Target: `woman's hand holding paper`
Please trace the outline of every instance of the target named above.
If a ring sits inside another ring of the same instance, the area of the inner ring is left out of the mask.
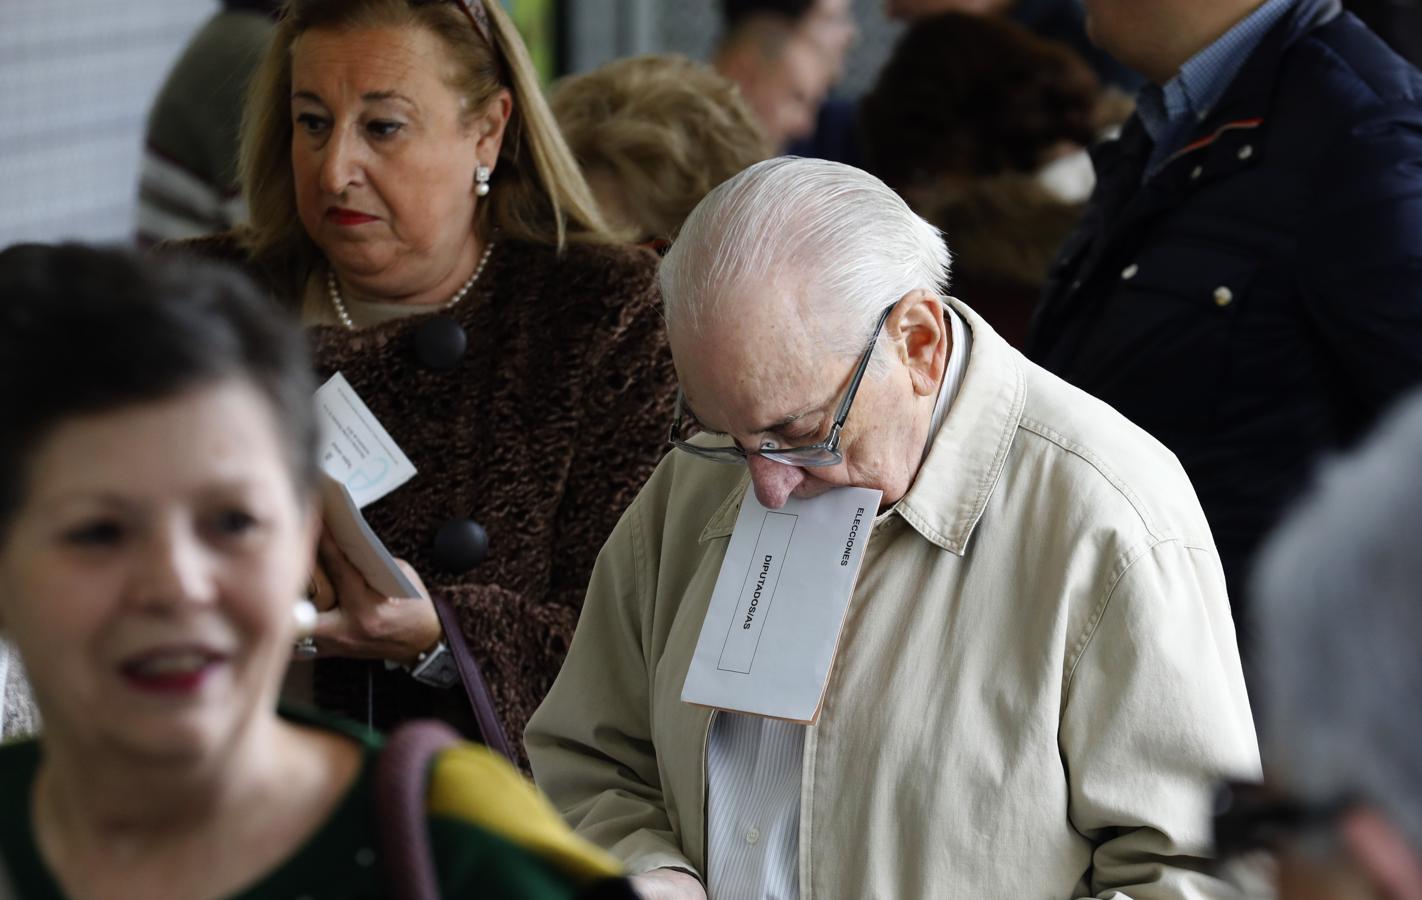
[[[385,660],[405,664],[413,661],[437,644],[443,634],[438,616],[420,577],[404,560],[397,560],[397,564],[418,589],[419,596],[404,598],[388,597],[373,589],[336,543],[329,531],[323,531],[318,550],[319,565],[312,577],[317,589],[314,601],[320,611],[314,638],[321,655]]]

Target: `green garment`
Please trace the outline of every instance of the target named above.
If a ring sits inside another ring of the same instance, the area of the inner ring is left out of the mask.
[[[360,772],[322,827],[289,857],[247,889],[232,896],[236,900],[372,900],[385,896],[386,875],[380,856],[374,804],[375,765],[383,740],[375,733],[323,715],[284,709],[284,718],[345,735],[361,745],[364,758]],[[532,898],[558,900],[580,896],[574,874],[561,871],[557,859],[548,860],[483,827],[456,817],[431,813],[428,819],[432,846],[441,878],[442,897]],[[42,752],[39,740],[31,739],[0,746],[0,847],[0,854],[15,896],[30,900],[63,900],[67,897],[40,855],[34,840],[32,794]]]

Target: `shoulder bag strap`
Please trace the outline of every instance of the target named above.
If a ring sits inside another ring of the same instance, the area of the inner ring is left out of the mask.
[[[464,690],[485,745],[506,758],[517,767],[518,763],[496,713],[491,694],[468,644],[455,612],[443,598],[435,597],[433,601],[443,629],[445,642],[454,658]]]
[[[414,720],[396,729],[377,758],[375,781],[375,802],[378,834],[389,898],[393,900],[439,900],[439,879],[427,828],[426,815],[430,763],[439,752],[460,742],[459,734],[443,723],[431,720]]]

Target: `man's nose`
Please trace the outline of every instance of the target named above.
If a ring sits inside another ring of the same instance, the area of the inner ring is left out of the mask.
[[[792,492],[806,477],[803,468],[779,463],[761,456],[752,456],[747,459],[757,499],[767,509],[779,509],[785,504]]]

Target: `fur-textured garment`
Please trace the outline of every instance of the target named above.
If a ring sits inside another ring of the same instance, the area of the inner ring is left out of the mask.
[[[7,740],[26,736],[38,732],[40,724],[37,711],[34,706],[29,687],[17,654],[0,640],[0,740]]]
[[[658,305],[654,254],[633,248],[570,244],[561,255],[549,247],[506,240],[499,243],[474,289],[452,312],[468,335],[468,348],[458,368],[440,373],[422,366],[413,355],[410,335],[425,317],[409,317],[354,331],[323,325],[309,330],[320,377],[341,372],[419,470],[414,479],[365,509],[367,520],[392,552],[412,563],[432,591],[456,607],[510,741],[521,749],[524,724],[553,682],[571,639],[595,557],[623,511],[663,454],[676,384]],[[316,665],[317,703],[384,729],[413,716],[438,715],[473,733],[462,692],[432,690],[381,664],[325,659]],[[441,524],[467,515],[485,527],[491,544],[487,561],[464,574],[443,573],[432,563],[431,544]],[[234,243],[211,239],[186,245],[209,256],[229,256]]]

